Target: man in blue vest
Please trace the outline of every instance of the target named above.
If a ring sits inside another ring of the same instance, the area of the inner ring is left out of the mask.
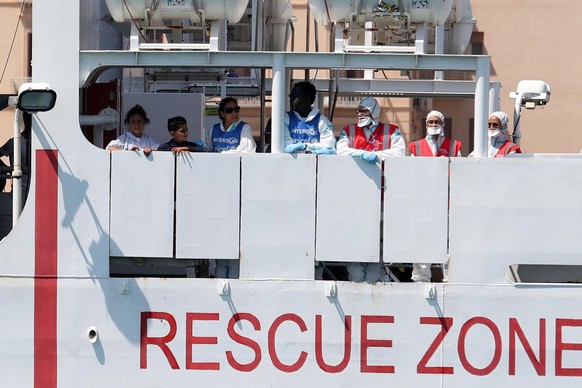
[[[315,101],[317,91],[315,87],[311,82],[303,81],[295,84],[289,96],[290,100],[291,110],[285,114],[284,129],[284,152],[292,154],[300,152],[320,154],[335,154],[335,137],[333,131],[333,126],[329,119],[319,112],[318,108],[313,108],[312,105]]]

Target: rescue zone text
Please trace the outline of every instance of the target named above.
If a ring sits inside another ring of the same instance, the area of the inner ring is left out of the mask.
[[[431,334],[432,342],[425,342],[416,366],[417,374],[429,374],[452,375],[459,372],[453,365],[439,364],[441,357],[439,348],[447,341],[446,349],[456,348],[459,364],[465,372],[477,376],[487,376],[500,367],[503,353],[507,360],[507,374],[517,375],[516,365],[525,366],[516,362],[516,352],[521,356],[525,352],[537,376],[547,376],[547,353],[554,353],[554,376],[582,376],[582,367],[571,367],[574,352],[582,351],[582,341],[577,343],[567,342],[567,331],[582,330],[582,319],[555,318],[554,343],[547,346],[548,325],[545,318],[536,319],[539,336],[527,337],[517,318],[508,318],[506,343],[502,341],[503,336],[498,324],[484,316],[474,316],[459,324],[451,317],[419,317],[419,329]],[[267,329],[266,350],[257,340],[265,326],[258,317],[250,313],[240,312],[229,317],[226,329],[228,337],[222,342],[244,347],[253,357],[243,356],[232,350],[224,350],[226,361],[232,369],[242,372],[252,372],[261,364],[265,349],[273,366],[284,373],[298,372],[305,364],[309,357],[308,349],[298,351],[291,357],[295,362],[282,361],[282,351],[277,349],[277,336],[295,336],[298,344],[312,344],[317,366],[326,373],[339,373],[345,370],[351,362],[359,362],[359,372],[364,373],[396,374],[396,366],[389,363],[380,364],[377,357],[369,357],[369,351],[386,350],[393,347],[393,340],[386,338],[390,325],[395,325],[395,317],[387,315],[363,315],[359,317],[359,342],[355,334],[353,317],[346,314],[343,326],[343,338],[336,338],[338,342],[343,341],[343,357],[339,363],[329,364],[324,358],[325,338],[329,338],[326,334],[322,315],[314,315],[314,324],[311,331],[302,316],[292,313],[282,314],[275,318]],[[169,346],[176,348],[175,340],[178,332],[178,322],[172,313],[158,311],[141,311],[140,342],[140,369],[148,369],[148,351],[160,350],[172,369],[181,369],[175,353]],[[188,370],[220,370],[222,365],[216,360],[194,361],[194,358],[209,357],[208,345],[219,345],[219,336],[194,335],[194,326],[204,327],[205,323],[220,321],[220,313],[198,312],[188,312],[185,317],[184,326],[185,352],[182,367]],[[469,354],[476,347],[467,345],[468,338],[472,331],[479,331],[479,348],[489,351],[485,365],[474,365]],[[251,327],[256,336],[246,336],[239,333],[242,324]],[[359,346],[359,358],[352,356],[352,347]],[[154,336],[151,332],[154,325],[159,332],[168,332],[163,335]],[[196,353],[194,348],[205,344],[204,350]],[[285,351],[285,358],[289,358],[289,346]],[[384,338],[379,338],[379,328]],[[531,345],[538,347],[536,352]],[[310,330],[314,337],[309,337]]]

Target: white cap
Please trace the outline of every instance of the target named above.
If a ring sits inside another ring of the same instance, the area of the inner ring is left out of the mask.
[[[490,118],[494,117],[498,118],[501,122],[501,126],[500,130],[502,131],[506,131],[508,127],[509,117],[507,114],[501,111],[497,111],[492,113],[489,117]]]
[[[378,119],[380,114],[381,108],[376,99],[370,96],[365,98],[360,102],[359,106],[361,106],[367,109],[370,113],[372,118],[374,119]]]
[[[438,117],[440,119],[441,123],[441,124],[444,128],[445,121],[445,117],[440,111],[434,110],[427,114],[425,123],[427,123],[429,119],[430,118],[434,116]]]

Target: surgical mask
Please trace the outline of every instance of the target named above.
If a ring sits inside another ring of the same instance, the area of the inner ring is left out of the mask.
[[[498,137],[501,133],[501,130],[499,129],[494,129],[492,130],[488,130],[488,137],[490,138],[494,138]]]
[[[362,128],[367,126],[371,124],[372,122],[372,117],[370,116],[366,116],[358,119],[358,126]]]
[[[428,136],[429,135],[439,135],[442,133],[443,127],[444,126],[440,125],[438,126],[427,126],[426,128]]]

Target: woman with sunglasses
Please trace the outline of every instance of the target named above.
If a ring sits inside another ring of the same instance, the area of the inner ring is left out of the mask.
[[[509,140],[507,132],[508,128],[509,118],[507,114],[498,110],[490,115],[488,121],[488,158],[501,158],[514,153],[520,153],[522,152],[519,146]]]
[[[256,149],[256,144],[252,136],[252,130],[250,125],[239,119],[240,108],[236,99],[232,97],[227,97],[221,100],[218,110],[221,122],[214,125],[209,136],[210,142],[209,149],[213,152],[248,153],[254,153]]]
[[[210,141],[209,149],[213,152],[242,153],[254,153],[256,149],[256,144],[252,136],[252,131],[250,125],[239,119],[240,108],[236,99],[232,97],[227,97],[222,99],[219,105],[219,115],[222,121],[214,125],[209,137]],[[216,278],[233,278],[235,279],[239,277],[239,260],[221,259],[211,262],[211,268],[214,267],[213,273]]]

